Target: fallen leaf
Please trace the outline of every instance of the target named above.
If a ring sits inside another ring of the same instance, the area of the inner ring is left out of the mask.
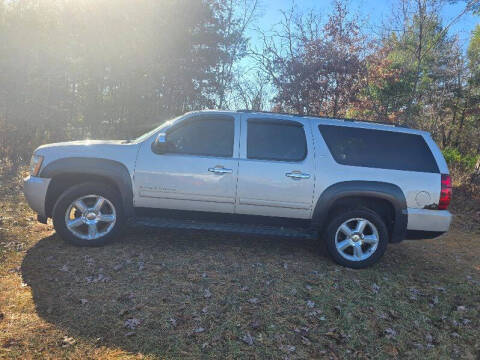
[[[118,264],[114,266],[113,269],[115,271],[119,271],[123,268],[123,264]]]
[[[130,318],[125,321],[124,326],[126,328],[133,330],[140,325],[141,321],[138,319],[134,318]]]
[[[254,344],[254,340],[248,331],[241,339],[243,342],[250,346],[252,346]]]
[[[284,345],[280,346],[280,349],[285,352],[295,352],[296,348],[295,346],[291,345]]]
[[[308,338],[304,336],[302,336],[301,339],[302,343],[307,346],[311,345],[311,341]]]
[[[392,338],[396,337],[397,333],[394,329],[390,328],[388,328],[384,330],[385,333],[387,338]]]
[[[74,338],[65,336],[62,341],[62,347],[66,347],[69,346],[74,345],[76,341],[75,340]]]
[[[428,343],[432,343],[433,341],[433,336],[431,334],[427,333],[425,338],[427,342]]]
[[[112,279],[108,276],[106,276],[101,273],[100,273],[96,276],[89,276],[85,278],[87,283],[108,282]]]
[[[262,323],[258,320],[256,320],[252,322],[251,321],[250,325],[253,329],[257,329],[260,328],[261,324]]]

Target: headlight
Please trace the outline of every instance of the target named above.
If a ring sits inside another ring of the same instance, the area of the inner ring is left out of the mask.
[[[33,155],[31,159],[30,166],[30,175],[33,176],[37,176],[41,167],[44,157],[40,155]]]

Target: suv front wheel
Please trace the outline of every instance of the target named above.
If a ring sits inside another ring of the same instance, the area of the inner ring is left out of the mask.
[[[388,241],[388,231],[384,221],[375,211],[365,208],[348,210],[335,216],[329,223],[326,232],[326,243],[328,251],[334,261],[341,265],[352,268],[362,268],[367,267],[377,262],[383,255],[387,247]]]
[[[94,246],[103,245],[114,239],[124,221],[124,217],[120,197],[117,191],[101,183],[83,183],[71,187],[62,194],[58,199],[53,210],[53,224],[58,234],[65,240],[75,245],[84,246]]]

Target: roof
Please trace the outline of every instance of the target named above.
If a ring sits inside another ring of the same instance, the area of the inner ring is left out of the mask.
[[[213,112],[225,114],[240,113],[246,113],[257,116],[272,116],[279,115],[283,117],[287,117],[307,119],[318,120],[325,124],[332,125],[351,126],[367,128],[379,130],[395,131],[420,134],[425,135],[429,135],[429,133],[421,130],[410,128],[406,126],[386,122],[363,120],[361,119],[319,116],[298,114],[279,112],[244,110],[228,111],[230,110],[203,110],[201,111],[194,111],[191,113],[204,112],[208,112],[213,113]]]
[[[401,125],[397,124],[387,123],[389,122],[374,121],[351,118],[347,118],[335,117],[326,116],[308,115],[292,113],[278,112],[261,111],[243,110],[237,110],[237,112],[250,113],[274,114],[287,115],[298,117],[313,118],[327,119],[343,121],[358,122],[363,122],[370,123],[379,124],[397,127],[408,128],[408,126]]]

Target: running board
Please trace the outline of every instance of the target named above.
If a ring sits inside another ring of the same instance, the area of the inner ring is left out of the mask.
[[[131,225],[135,227],[149,227],[169,229],[203,230],[208,231],[215,231],[237,233],[265,236],[274,236],[298,238],[305,238],[312,239],[316,237],[316,232],[306,228],[279,227],[273,226],[254,224],[224,223],[209,222],[203,221],[178,219],[172,218],[144,217],[137,217],[131,220]]]

